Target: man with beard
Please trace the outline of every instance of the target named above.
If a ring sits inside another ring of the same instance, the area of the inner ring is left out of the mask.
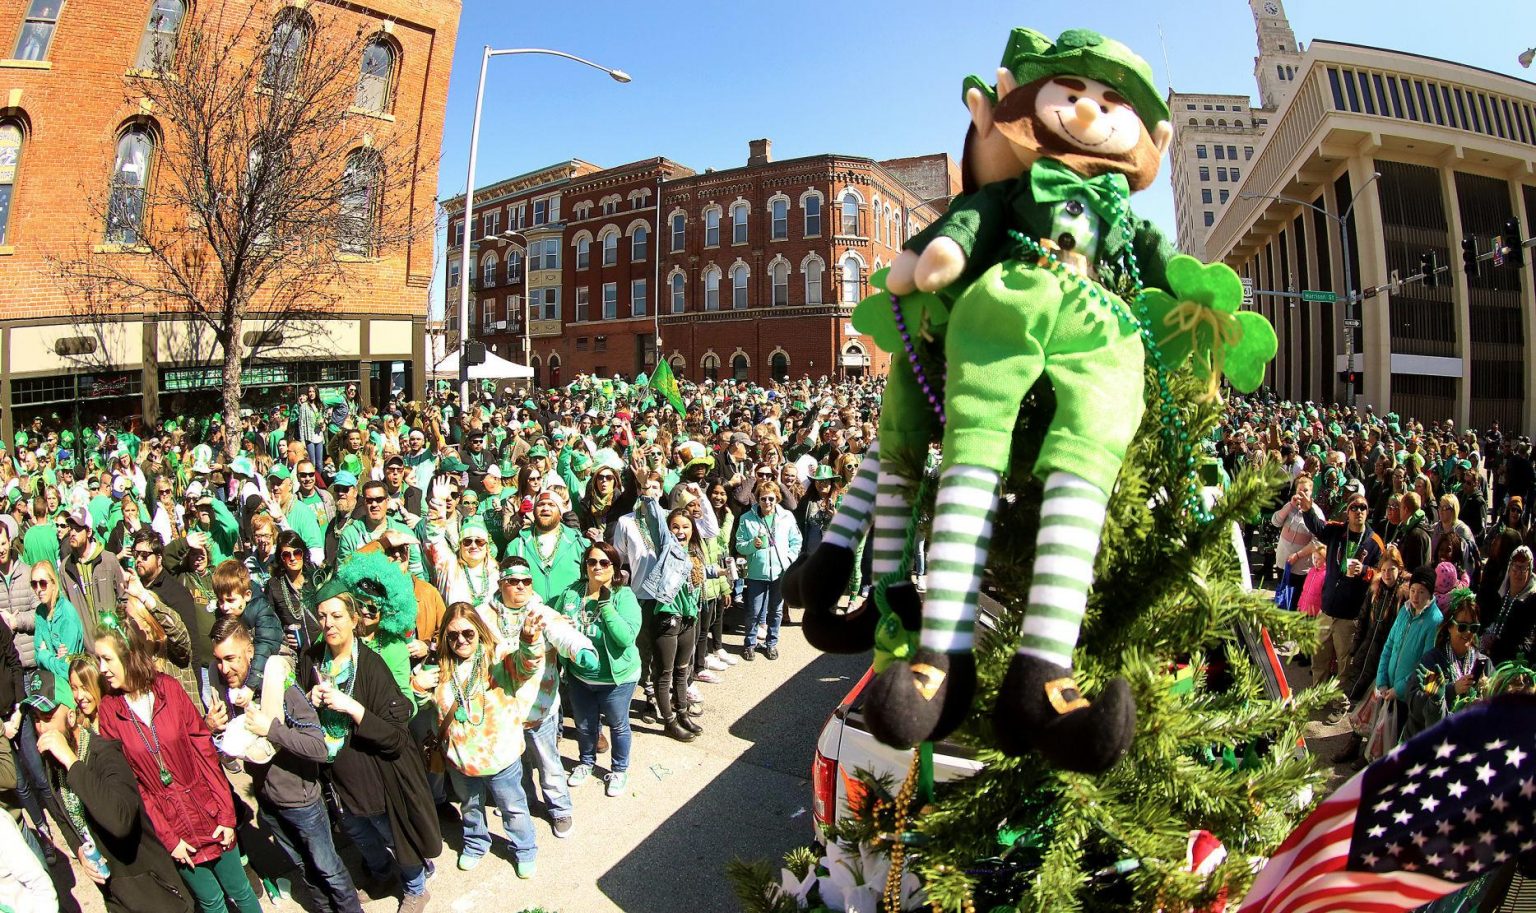
[[[337,473],[332,482],[330,494],[334,499],[334,514],[324,527],[325,551],[325,567],[336,567],[340,535],[342,528],[354,518],[359,506],[357,495],[357,478],[352,472],[344,470]]]

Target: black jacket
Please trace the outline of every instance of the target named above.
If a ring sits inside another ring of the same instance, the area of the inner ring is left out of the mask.
[[[162,570],[153,582],[144,584],[146,588],[180,617],[188,632],[192,645],[192,668],[204,668],[212,662],[212,647],[207,637],[199,635],[199,613],[205,611],[196,605],[195,600],[185,586],[166,570]],[[205,631],[208,625],[205,621],[201,627]]]
[[[68,789],[79,798],[86,824],[109,869],[108,882],[101,888],[108,910],[114,913],[190,913],[195,908],[190,893],[179,876],[170,853],[158,839],[142,805],[137,783],[118,742],[98,735],[91,738],[87,758],[72,765],[64,777]],[[56,789],[49,796],[49,809],[73,852],[81,845],[81,836],[75,832]],[[57,775],[57,767],[49,762],[51,772]]]
[[[14,641],[14,636],[10,626],[0,618],[0,712],[8,720],[18,703],[25,695],[22,666]]]
[[[1361,533],[1350,533],[1345,523],[1326,523],[1310,511],[1302,515],[1308,528],[1318,540],[1326,544],[1328,561],[1322,596],[1322,612],[1330,617],[1345,620],[1357,619],[1365,603],[1369,585],[1381,558],[1383,544],[1367,524]],[[1352,577],[1346,575],[1343,568],[1347,545],[1356,548],[1352,556],[1362,562],[1364,569],[1359,575]]]

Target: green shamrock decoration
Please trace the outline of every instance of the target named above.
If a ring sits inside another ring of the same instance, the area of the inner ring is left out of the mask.
[[[879,290],[863,300],[855,307],[852,317],[853,326],[859,333],[872,337],[876,345],[885,352],[896,354],[904,352],[900,331],[894,318],[886,288],[887,268],[875,272],[870,279],[871,286]],[[925,329],[936,329],[948,321],[948,307],[936,294],[923,292],[915,292],[901,297],[901,311],[909,333],[915,336]]]
[[[1208,396],[1216,395],[1223,374],[1239,392],[1250,393],[1262,383],[1266,366],[1279,348],[1275,331],[1266,318],[1257,312],[1239,310],[1244,295],[1241,280],[1231,268],[1222,263],[1205,265],[1193,257],[1179,255],[1168,261],[1167,276],[1171,294],[1160,289],[1146,289],[1143,298],[1152,335],[1168,366],[1176,369],[1193,355],[1195,370],[1209,381]]]

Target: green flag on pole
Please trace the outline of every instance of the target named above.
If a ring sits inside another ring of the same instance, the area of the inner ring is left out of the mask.
[[[673,407],[679,415],[685,414],[686,409],[677,380],[672,371],[668,362],[663,359],[659,359],[649,381],[649,386],[658,394],[666,399]]]

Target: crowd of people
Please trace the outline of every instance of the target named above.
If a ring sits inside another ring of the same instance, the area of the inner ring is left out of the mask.
[[[649,386],[584,376],[563,389],[481,391],[465,409],[452,392],[364,407],[355,390],[297,392],[290,407],[240,415],[238,440],[229,442],[223,417],[76,430],[31,421],[0,459],[0,716],[0,784],[10,812],[0,822],[12,875],[0,879],[0,903],[17,910],[55,908],[47,865],[65,845],[114,911],[259,910],[240,837],[253,824],[280,848],[313,910],[359,912],[362,899],[400,890],[402,911],[422,911],[446,826],[462,834],[458,868],[475,869],[493,850],[488,804],[498,809],[509,863],[519,878],[534,878],[540,833],[567,838],[576,826],[573,793],[597,778],[608,798],[627,794],[635,716],[682,743],[705,734],[707,689],[748,662],[778,659],[784,571],[820,542],[875,436],[881,381],[684,384],[680,404]],[[1495,666],[1529,656],[1536,634],[1529,503],[1534,481],[1528,440],[1354,410],[1237,397],[1210,444],[1231,473],[1252,462],[1278,462],[1291,481],[1272,511],[1246,532],[1267,556],[1254,573],[1283,606],[1318,616],[1315,681],[1338,677],[1352,705],[1395,705],[1407,735],[1485,693]],[[871,584],[867,554],[847,591],[856,600]],[[255,871],[270,895],[284,871]],[[355,873],[340,857],[345,842],[361,857]]]
[[[563,389],[478,391],[466,409],[452,392],[364,407],[355,390],[297,390],[290,407],[242,414],[232,443],[222,417],[169,419],[154,427],[70,429],[30,421],[0,459],[0,716],[0,782],[11,815],[0,815],[0,843],[27,847],[16,864],[49,864],[65,845],[114,911],[260,910],[241,843],[253,820],[299,873],[310,909],[358,913],[362,899],[400,890],[402,911],[422,911],[445,827],[462,831],[458,868],[473,869],[493,850],[488,804],[498,809],[509,861],[519,879],[535,876],[541,809],[553,838],[573,833],[576,791],[599,777],[606,797],[625,796],[633,757],[632,715],[683,743],[705,734],[707,690],[741,663],[778,660],[784,571],[822,536],[875,433],[881,381],[689,384],[681,410],[650,386],[584,376]],[[54,886],[19,873],[0,882],[30,886],[15,910],[54,909]],[[355,846],[362,867],[351,872],[337,849]],[[255,871],[270,895],[285,872]],[[524,785],[526,764],[539,795],[532,806]]]
[[[1529,679],[1529,664],[1536,649],[1536,581],[1532,574],[1533,529],[1526,512],[1536,484],[1529,437],[1506,435],[1496,423],[1484,431],[1457,429],[1449,419],[1427,425],[1395,414],[1256,399],[1236,399],[1224,419],[1215,448],[1230,472],[1250,463],[1277,463],[1289,477],[1289,485],[1269,516],[1258,518],[1248,535],[1268,560],[1255,569],[1257,582],[1274,587],[1279,605],[1317,617],[1318,647],[1296,660],[1310,666],[1314,685],[1337,678],[1346,700],[1333,719],[1350,713],[1361,734],[1338,760],[1366,761],[1497,688],[1500,668]]]

